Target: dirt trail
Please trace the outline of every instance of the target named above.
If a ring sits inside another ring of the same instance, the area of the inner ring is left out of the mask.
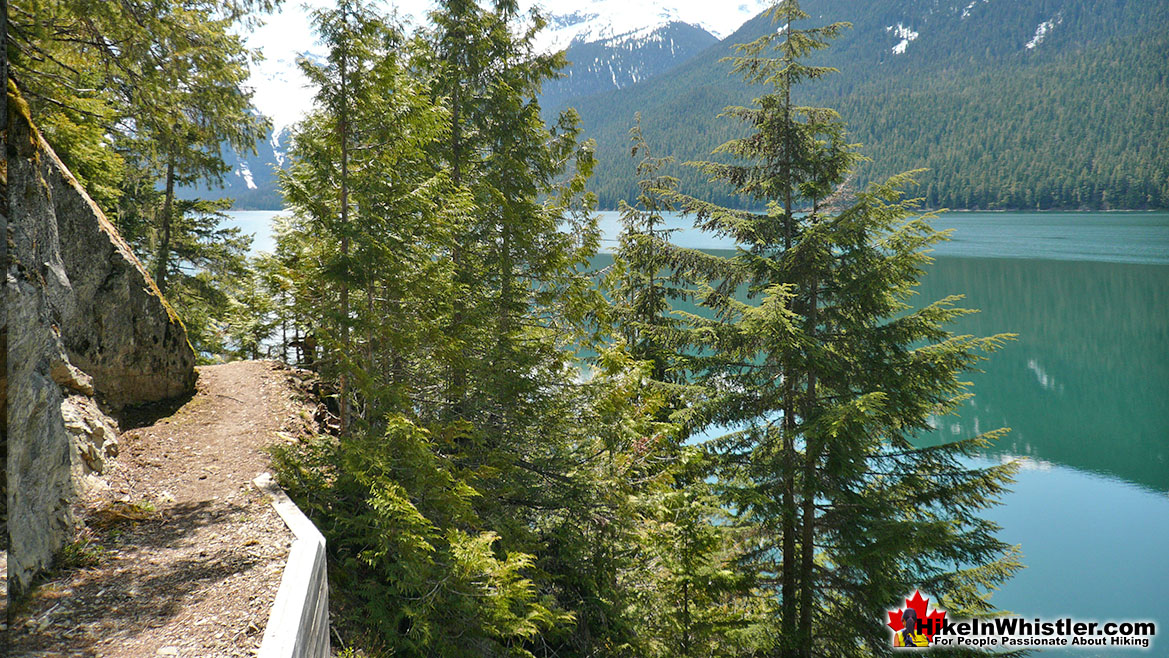
[[[90,493],[81,512],[90,528],[67,554],[66,563],[53,579],[41,585],[19,611],[10,632],[10,656],[97,656],[115,658],[151,656],[251,656],[258,647],[286,560],[291,534],[250,480],[270,467],[264,448],[304,426],[307,410],[298,399],[295,375],[275,362],[251,361],[199,368],[198,391],[192,398],[166,408],[143,409],[123,420],[120,455],[106,477],[110,488]]]

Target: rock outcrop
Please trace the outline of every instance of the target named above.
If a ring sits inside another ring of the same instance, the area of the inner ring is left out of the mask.
[[[68,538],[73,521],[70,506],[87,475],[100,472],[117,450],[117,424],[108,414],[125,406],[176,397],[195,390],[195,356],[182,325],[132,251],[33,126],[26,106],[10,82],[8,128],[5,137],[9,232],[5,306],[8,345],[5,357],[5,408],[7,412],[7,488],[9,589],[21,592]]]

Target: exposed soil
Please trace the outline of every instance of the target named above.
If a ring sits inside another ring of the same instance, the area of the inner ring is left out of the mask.
[[[9,656],[95,656],[118,658],[153,656],[248,656],[256,654],[279,583],[293,536],[251,480],[270,467],[265,447],[299,434],[312,421],[298,374],[275,362],[251,361],[199,368],[198,392],[191,398],[169,405],[137,409],[122,420],[121,453],[105,478],[110,487],[88,493],[80,513],[88,525],[79,542],[66,549],[62,567],[21,604],[9,632]]]

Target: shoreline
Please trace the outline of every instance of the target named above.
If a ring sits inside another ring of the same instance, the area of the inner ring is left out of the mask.
[[[936,213],[1024,213],[1028,214],[1085,213],[1169,213],[1169,208],[1143,209],[1109,209],[1105,210],[1077,209],[977,209],[949,208],[934,209],[924,208],[919,211],[925,213],[931,212]],[[291,212],[286,208],[240,208],[232,207],[225,212]],[[619,212],[619,209],[602,209],[598,208],[592,212]]]

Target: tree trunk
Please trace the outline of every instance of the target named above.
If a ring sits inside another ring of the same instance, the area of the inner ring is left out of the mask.
[[[795,392],[793,368],[788,357],[783,364],[783,380],[784,384],[782,433],[783,437],[782,453],[784,480],[782,496],[782,566],[781,585],[782,607],[782,654],[785,658],[795,656],[800,646],[796,623],[798,591],[796,547],[796,512],[795,491],[796,459],[794,443],[795,424],[794,420],[795,406],[793,399]],[[790,79],[784,93],[786,126],[783,171],[783,178],[786,183],[784,193],[784,248],[786,253],[792,246],[792,209],[793,201],[791,173],[792,172]],[[790,19],[787,27],[790,34]]]
[[[376,372],[375,351],[374,304],[375,293],[374,289],[375,283],[372,276],[367,276],[367,291],[366,308],[367,312],[366,323],[366,367],[367,371],[365,375],[367,381],[376,381],[373,374]],[[370,414],[370,399],[365,399],[364,404],[366,411],[364,417],[368,419],[373,417]]]
[[[794,656],[797,647],[796,620],[798,592],[795,537],[797,524],[794,480],[796,472],[795,463],[794,434],[795,430],[793,421],[794,405],[790,401],[794,391],[789,379],[790,365],[784,365],[784,403],[782,427],[782,465],[784,480],[782,493],[781,596],[782,600],[781,641],[781,655],[787,657]]]
[[[796,532],[799,526],[795,489],[798,456],[795,449],[796,383],[800,376],[794,369],[789,358],[784,368],[785,385],[783,418],[784,434],[784,458],[785,480],[783,496],[783,533],[782,556],[783,560],[782,579],[783,609],[782,631],[784,636],[782,654],[787,657],[800,656],[810,645],[810,639],[803,636],[797,621],[797,612],[810,597],[799,575],[802,570],[797,562]],[[794,182],[792,178],[794,156],[792,138],[793,119],[792,115],[791,88],[792,81],[789,74],[784,85],[784,103],[785,121],[783,176],[785,182],[784,197],[784,253],[792,249],[794,240],[793,195]],[[789,13],[786,23],[786,37],[790,43],[792,17]]]
[[[157,254],[155,264],[154,280],[160,292],[165,294],[167,287],[167,273],[169,265],[169,259],[175,182],[173,157],[169,157],[167,166],[164,199],[162,210],[162,223]]]
[[[500,345],[510,343],[511,315],[514,302],[513,298],[515,294],[514,265],[511,249],[511,231],[505,219],[502,228],[500,262],[499,270],[500,280],[500,298],[498,323]]]
[[[280,295],[281,313],[281,336],[282,334],[281,349],[282,361],[287,364],[289,359],[288,350],[287,325],[287,292],[282,290]]]
[[[801,592],[798,635],[801,644],[802,656],[810,658],[812,654],[812,612],[815,587],[814,571],[815,533],[815,510],[817,465],[821,444],[805,434],[805,446],[802,501],[802,558],[800,578]],[[811,340],[815,340],[816,332],[818,297],[818,278],[814,273],[811,278],[807,317],[808,335]],[[810,418],[816,395],[817,377],[814,369],[809,369],[807,376],[807,386],[804,416],[805,420]]]
[[[342,342],[345,355],[349,355],[350,347],[349,316],[348,257],[349,252],[348,219],[349,206],[348,191],[348,98],[347,59],[343,57],[340,64],[341,92],[341,102],[339,128],[341,147],[341,174],[340,178],[341,210],[341,257],[344,264],[340,289],[340,310]],[[347,377],[342,367],[339,378],[339,414],[342,434],[349,428],[349,411]]]
[[[462,186],[461,165],[462,154],[461,131],[461,82],[457,80],[452,95],[451,153],[452,181],[456,187]],[[451,365],[450,380],[450,387],[447,394],[447,403],[450,414],[455,418],[462,416],[467,376],[462,354],[459,354]],[[455,294],[452,301],[451,336],[457,339],[462,333],[465,311],[462,294]],[[463,246],[460,242],[463,236],[455,235],[452,248],[453,281],[457,284],[464,282],[463,265]]]

